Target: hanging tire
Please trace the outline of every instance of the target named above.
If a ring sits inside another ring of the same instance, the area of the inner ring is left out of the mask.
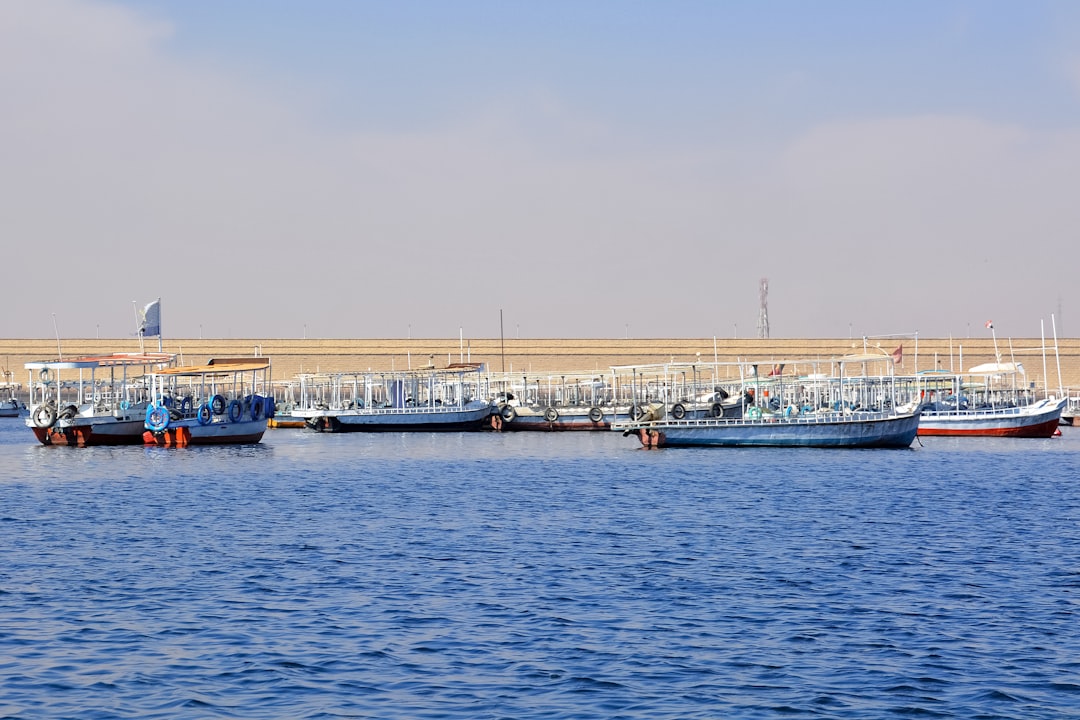
[[[31,417],[35,426],[41,428],[51,427],[56,419],[56,411],[54,406],[43,404],[36,407],[32,413]]]
[[[73,419],[78,413],[78,407],[72,404],[71,403],[58,412],[57,419]]]
[[[724,414],[724,410],[723,406],[719,403],[714,403],[711,408],[711,413],[712,417],[717,418],[721,418]]]
[[[198,409],[197,416],[197,420],[200,425],[208,425],[212,420],[213,414],[210,405],[207,403],[202,403]]]
[[[254,396],[252,400],[250,413],[252,421],[258,420],[263,411],[264,405],[263,398],[259,396]]]
[[[590,421],[597,423],[601,422],[604,418],[604,414],[601,408],[595,406],[590,408],[588,416]]]
[[[644,409],[639,406],[635,404],[636,405],[631,405],[628,412],[629,416],[632,421],[638,421],[642,419],[646,413]]]
[[[550,423],[554,423],[560,417],[556,409],[552,407],[547,407],[544,412],[544,420]]]
[[[228,406],[228,418],[230,422],[238,422],[243,414],[243,405],[239,400],[233,399]]]
[[[673,419],[677,420],[681,420],[685,417],[686,413],[685,407],[681,403],[677,403],[672,406],[671,411],[671,415]]]
[[[145,418],[145,426],[150,430],[154,432],[162,432],[169,427],[170,418],[168,408],[162,405],[152,403],[148,406]]]
[[[511,422],[515,420],[517,416],[515,408],[510,405],[505,405],[500,409],[499,413],[505,422]]]
[[[227,405],[225,398],[221,395],[214,395],[210,402],[211,409],[214,415],[221,415],[225,413]]]
[[[189,415],[193,408],[193,400],[191,396],[185,396],[182,400],[180,404],[180,412],[185,416]]]

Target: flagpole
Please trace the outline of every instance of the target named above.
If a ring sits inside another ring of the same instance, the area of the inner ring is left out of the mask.
[[[144,341],[140,318],[136,300],[132,300],[136,324],[136,328],[140,344],[140,354],[144,353]]]
[[[157,335],[158,341],[158,351],[160,354],[163,350],[162,339],[162,326],[160,304],[161,299],[159,296],[157,299],[158,327],[158,331]]]

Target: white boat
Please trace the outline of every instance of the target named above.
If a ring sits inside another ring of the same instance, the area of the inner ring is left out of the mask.
[[[25,421],[42,444],[80,446],[141,444],[145,412],[149,402],[149,391],[145,373],[172,365],[175,356],[167,353],[114,353],[107,355],[31,362],[24,364],[30,375],[30,412]]]
[[[1067,399],[1052,396],[1037,399],[1030,387],[1024,387],[1017,379],[1024,374],[1019,363],[993,362],[972,367],[964,374],[927,373],[919,377],[923,404],[919,428],[919,436],[974,436],[1047,438],[1056,434]]]
[[[640,419],[612,424],[612,429],[638,438],[644,447],[712,446],[752,447],[906,448],[910,446],[917,434],[920,410],[917,403],[900,405],[901,391],[891,374],[868,375],[865,371],[868,364],[885,363],[891,372],[891,358],[874,355],[840,358],[833,360],[806,360],[772,364],[774,369],[766,377],[757,374],[757,367],[770,365],[766,363],[740,364],[752,371],[743,375],[739,415],[674,419],[665,402],[650,402]],[[863,374],[848,375],[851,365],[859,366]],[[811,368],[812,373],[798,374],[799,366]],[[833,373],[820,373],[822,365],[834,369]],[[722,368],[716,367],[713,373],[723,375]]]
[[[292,416],[304,419],[307,427],[320,432],[450,431],[463,430],[480,430],[492,411],[492,405],[487,399],[487,384],[481,364],[459,363],[439,369],[431,368],[393,372],[351,372],[301,377],[301,402],[292,411]]]
[[[166,368],[150,374],[151,403],[146,408],[142,438],[143,444],[169,447],[183,447],[195,445],[248,444],[260,442],[275,409],[270,387],[270,362],[265,358],[210,359],[206,365]]]

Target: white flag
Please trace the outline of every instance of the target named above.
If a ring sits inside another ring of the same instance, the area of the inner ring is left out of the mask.
[[[148,304],[147,304],[140,314],[140,327],[139,331],[142,336],[161,336],[160,317],[160,298]]]

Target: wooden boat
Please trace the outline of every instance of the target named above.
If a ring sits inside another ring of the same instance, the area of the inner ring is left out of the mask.
[[[1024,372],[1018,363],[993,362],[975,366],[963,374],[951,375],[939,373],[927,374],[921,377],[923,405],[918,434],[924,436],[1052,437],[1056,432],[1068,399],[1051,396],[1035,399],[1032,389],[1023,387],[1016,379]]]
[[[165,353],[115,353],[64,360],[37,361],[24,364],[30,375],[30,415],[25,421],[42,444],[80,446],[141,444],[146,409],[149,403],[149,390],[146,373],[173,365],[175,355]]]
[[[745,366],[751,371],[743,374],[741,391],[737,393],[741,406],[740,416],[673,418],[665,402],[650,402],[640,419],[612,424],[612,429],[638,438],[645,447],[710,446],[753,447],[905,448],[911,446],[918,429],[920,407],[916,402],[902,405],[897,401],[902,396],[893,376],[888,374],[847,376],[844,371],[852,364],[887,363],[891,371],[891,357],[874,355],[824,360],[814,360],[774,363],[768,376],[759,375],[756,368],[770,364],[758,363]],[[797,372],[799,366],[810,366],[814,371],[805,375]],[[820,373],[822,364],[832,368],[836,373]]]
[[[481,364],[461,363],[438,369],[429,367],[416,370],[383,372],[353,372],[301,377],[301,402],[292,412],[293,416],[303,418],[308,428],[322,432],[452,431],[481,429],[493,409],[487,398],[487,385]]]
[[[275,409],[269,381],[270,363],[266,358],[227,358],[210,360],[206,365],[165,368],[149,374],[151,399],[145,413],[142,440],[144,444],[167,447],[183,447],[194,445],[248,444],[260,442]]]

